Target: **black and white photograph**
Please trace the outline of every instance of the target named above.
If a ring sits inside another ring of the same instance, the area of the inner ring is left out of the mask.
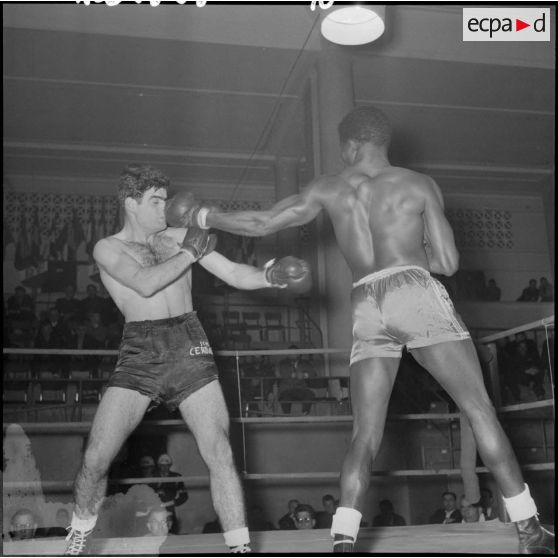
[[[3,1],[3,556],[330,555],[555,555],[555,397],[554,376],[556,3],[380,3],[348,1],[71,0],[58,2]]]

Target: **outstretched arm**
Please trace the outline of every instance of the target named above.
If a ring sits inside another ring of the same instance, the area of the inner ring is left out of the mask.
[[[315,194],[315,189],[311,185],[299,194],[287,197],[277,203],[270,210],[254,211],[224,212],[212,209],[207,215],[206,220],[207,226],[231,233],[247,236],[265,236],[290,227],[300,226],[314,219],[320,211],[322,207]]]
[[[444,214],[444,205],[442,195],[438,186],[433,180],[426,191],[425,207],[423,216],[424,222],[424,233],[425,247],[431,272],[448,276],[452,275],[457,271],[459,262],[459,255],[455,243],[452,229]]]

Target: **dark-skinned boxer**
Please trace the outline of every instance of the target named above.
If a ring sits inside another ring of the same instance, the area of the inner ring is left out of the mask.
[[[342,467],[340,504],[333,519],[334,552],[352,551],[358,532],[364,496],[369,485],[372,463],[378,452],[383,434],[388,404],[400,361],[403,345],[407,347],[419,363],[430,372],[454,400],[470,422],[481,458],[493,475],[503,495],[507,511],[518,532],[520,554],[554,554],[554,535],[539,525],[536,506],[523,479],[519,465],[486,391],[478,358],[469,333],[456,312],[443,286],[430,273],[452,275],[457,271],[459,258],[452,230],[445,216],[441,191],[432,178],[410,170],[392,166],[387,154],[391,136],[391,126],[385,114],[373,107],[361,107],[349,112],[338,127],[344,170],[337,174],[318,177],[298,194],[285,198],[266,211],[223,212],[196,204],[189,206],[190,223],[248,236],[261,236],[310,222],[323,210],[330,218],[338,245],[352,273],[353,345],[350,362],[351,394],[353,413],[353,437]]]

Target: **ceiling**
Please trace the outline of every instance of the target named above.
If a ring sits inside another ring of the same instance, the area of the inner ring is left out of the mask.
[[[175,181],[219,198],[273,199],[277,158],[290,158],[304,167],[309,155],[308,87],[319,56],[328,56],[318,30],[318,11],[310,10],[310,1],[293,5],[205,5],[169,3],[155,7],[135,4],[108,5],[3,3],[4,100],[4,186],[15,189],[66,188],[73,193],[110,190],[123,166],[135,160],[162,167]],[[355,103],[380,105],[392,119],[396,133],[391,155],[393,163],[431,172],[447,188],[526,194],[537,192],[554,177],[555,74],[555,7],[551,7],[552,42],[463,43],[462,39],[462,7],[454,5],[388,5],[387,32],[378,42],[360,47],[343,47],[352,64]]]

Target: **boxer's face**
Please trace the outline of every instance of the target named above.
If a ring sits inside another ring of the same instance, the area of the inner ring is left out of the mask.
[[[163,230],[167,227],[165,215],[165,206],[167,198],[167,193],[165,189],[159,188],[160,189],[151,188],[145,192],[141,200],[133,204],[134,210],[138,224],[147,232],[152,233],[158,232]]]

